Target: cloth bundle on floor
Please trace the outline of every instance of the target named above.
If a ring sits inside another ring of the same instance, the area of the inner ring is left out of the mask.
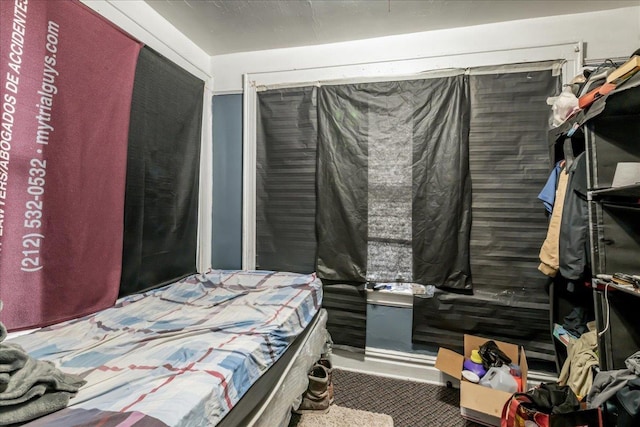
[[[82,378],[61,372],[50,362],[37,360],[31,357],[18,345],[3,342],[7,335],[5,326],[0,321],[0,425],[6,425],[28,421],[61,409],[67,406],[70,399],[85,382]],[[2,306],[0,301],[0,311]]]

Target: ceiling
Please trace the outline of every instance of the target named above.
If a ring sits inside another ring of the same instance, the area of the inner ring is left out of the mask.
[[[522,19],[611,9],[640,5],[640,0],[629,1],[563,0],[325,0],[146,0],[144,1],[210,55],[320,44],[475,25]]]

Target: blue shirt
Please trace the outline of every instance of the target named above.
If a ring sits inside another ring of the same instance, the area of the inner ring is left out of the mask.
[[[555,166],[551,172],[547,182],[537,197],[543,202],[546,210],[550,213],[552,212],[555,200],[555,196],[557,187],[558,175],[561,169],[561,165],[562,161],[559,161]]]

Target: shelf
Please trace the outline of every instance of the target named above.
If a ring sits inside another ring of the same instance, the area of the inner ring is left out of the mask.
[[[640,198],[640,184],[633,184],[629,185],[604,189],[592,191],[590,192],[593,199],[600,199],[608,197],[617,197]]]
[[[640,290],[631,285],[622,285],[615,283],[610,283],[608,287],[611,288],[633,295],[637,297],[640,297]]]
[[[633,77],[602,99],[607,105],[602,107],[602,111],[597,113],[600,119],[607,118],[623,117],[630,118],[636,117],[640,115],[640,97],[638,96],[640,92],[640,73],[636,73]],[[623,92],[628,92],[623,96],[617,96]],[[592,117],[585,117],[586,121]]]
[[[587,216],[589,237],[587,237],[591,258],[591,272],[595,278],[600,274],[619,272],[636,275],[640,274],[640,183],[635,179],[626,180],[627,185],[614,187],[613,183],[620,163],[640,163],[640,147],[637,136],[640,132],[640,73],[637,73],[611,92],[597,99],[574,117],[557,129],[549,132],[549,137],[556,143],[552,151],[557,153],[571,142],[584,142],[587,166]],[[604,281],[594,278],[592,285],[597,330],[604,331],[598,335],[598,349],[600,368],[604,370],[623,369],[627,357],[640,349],[640,319],[637,315],[640,301],[630,296],[640,297],[640,290],[631,285],[627,286],[612,282],[605,285]],[[556,338],[555,347],[559,347],[560,338]]]

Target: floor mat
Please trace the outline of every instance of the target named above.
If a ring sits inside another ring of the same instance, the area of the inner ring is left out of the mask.
[[[296,423],[292,422],[289,426],[304,427],[342,427],[346,426],[355,427],[393,427],[394,423],[392,417],[388,415],[353,409],[332,405],[328,413],[313,413],[301,415]]]

